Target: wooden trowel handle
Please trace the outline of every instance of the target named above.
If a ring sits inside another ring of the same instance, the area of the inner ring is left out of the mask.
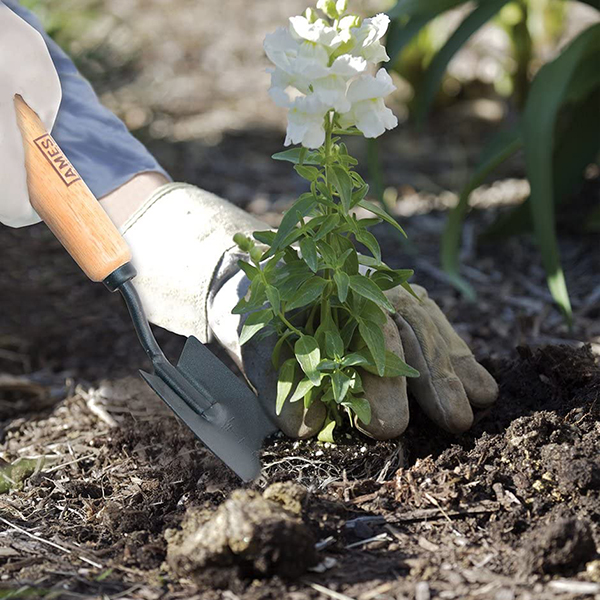
[[[103,281],[117,269],[132,260],[130,250],[118,231],[89,189],[44,126],[37,115],[20,96],[16,95],[14,100],[19,124],[24,144],[28,191],[32,206],[89,278],[94,281]]]

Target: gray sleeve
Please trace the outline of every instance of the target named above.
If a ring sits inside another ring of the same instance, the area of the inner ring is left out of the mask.
[[[63,98],[52,134],[96,197],[102,197],[124,184],[137,174],[150,171],[162,173],[170,180],[169,176],[149,152],[127,129],[123,122],[102,105],[88,81],[82,76],[66,53],[47,35],[38,19],[15,0],[3,0],[5,5],[41,33],[47,45],[61,82]]]

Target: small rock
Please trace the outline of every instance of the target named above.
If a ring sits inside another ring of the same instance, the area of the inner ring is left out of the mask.
[[[189,509],[183,522],[181,531],[167,533],[167,560],[170,566],[179,576],[190,577],[200,584],[207,582],[214,587],[227,585],[232,574],[242,577],[264,577],[276,575],[286,578],[296,578],[317,562],[314,537],[309,529],[297,515],[286,509],[281,504],[252,491],[238,490],[213,513]],[[282,496],[285,485],[271,490],[271,497]],[[287,499],[287,504],[296,510],[302,503],[297,498],[293,501]]]

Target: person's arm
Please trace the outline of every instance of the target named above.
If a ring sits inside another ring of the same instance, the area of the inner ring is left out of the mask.
[[[101,104],[91,85],[79,72],[70,58],[48,35],[35,15],[14,0],[3,0],[6,6],[40,33],[46,44],[59,77],[62,90],[62,101],[51,133],[97,198],[104,199],[103,206],[119,227],[125,220],[153,190],[172,179],[145,147],[131,135],[122,121]]]

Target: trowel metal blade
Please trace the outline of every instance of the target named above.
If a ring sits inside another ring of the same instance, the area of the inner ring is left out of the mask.
[[[209,449],[245,481],[255,479],[260,473],[259,451],[265,438],[277,429],[264,412],[257,398],[249,388],[242,382],[196,338],[190,337],[187,341],[176,369],[193,387],[204,401],[195,406],[190,405],[158,376],[140,371],[143,378]]]

